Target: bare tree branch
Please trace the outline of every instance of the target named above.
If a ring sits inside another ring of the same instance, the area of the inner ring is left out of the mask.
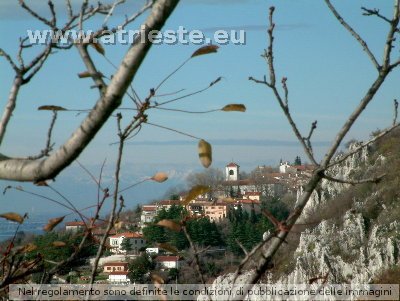
[[[7,54],[4,50],[0,48],[0,56],[2,56],[6,59],[17,74],[21,72],[20,71],[18,67],[16,65],[12,59],[9,54]]]
[[[318,164],[315,159],[313,155],[298,129],[296,124],[293,119],[289,111],[287,100],[288,90],[287,92],[286,80],[281,80],[284,87],[285,95],[285,101],[281,96],[276,87],[276,81],[274,61],[273,44],[274,38],[273,33],[275,26],[273,19],[273,15],[275,8],[271,7],[269,11],[269,27],[268,29],[269,45],[263,56],[267,61],[268,66],[269,70],[269,75],[270,79],[267,83],[266,77],[262,80],[257,80],[252,77],[249,77],[249,80],[266,85],[272,90],[277,101],[285,115],[290,125],[298,140],[301,144],[306,154],[312,163],[317,166]]]
[[[235,237],[235,241],[241,249],[246,256],[248,256],[249,253],[240,241],[236,238]]]
[[[28,159],[33,160],[40,159],[46,156],[49,156],[49,154],[52,150],[53,148],[53,144],[51,143],[52,133],[52,132],[54,128],[57,117],[57,111],[53,110],[55,111],[52,111],[52,119],[48,130],[46,143],[45,147],[41,152],[39,155],[35,156],[28,157]]]
[[[8,100],[1,119],[0,122],[0,145],[2,144],[7,128],[7,126],[12,116],[12,114],[16,106],[17,96],[21,87],[23,83],[22,75],[18,72],[14,79],[9,95]]]
[[[88,44],[78,43],[80,44],[76,44],[76,46],[83,61],[88,70],[88,71],[91,75],[94,82],[100,93],[100,96],[103,96],[106,90],[107,86],[102,77],[102,73],[97,70],[93,61],[90,56],[87,48]]]
[[[24,0],[19,0],[19,2],[20,6],[24,9],[35,18],[43,23],[48,26],[52,28],[54,25],[53,23],[45,18],[40,16],[39,14],[34,11],[27,5],[26,4]]]
[[[391,22],[392,21],[380,13],[379,9],[373,8],[375,9],[369,9],[365,7],[361,7],[361,8],[364,12],[363,15],[366,16],[372,16],[374,15],[390,24]]]
[[[66,4],[67,11],[68,17],[70,21],[73,19],[73,11],[72,7],[71,0],[65,0]]]
[[[317,128],[317,121],[314,121],[311,126],[309,134],[307,137],[303,137],[304,142],[305,141],[308,148],[311,154],[313,155],[313,151],[311,142],[311,138],[315,129]]]
[[[325,0],[326,4],[333,14],[343,26],[346,30],[348,30],[353,37],[359,42],[363,49],[367,54],[374,66],[378,71],[382,68],[381,67],[376,59],[374,55],[369,48],[367,44],[353,28],[344,20],[331,3],[330,0]]]
[[[393,49],[393,43],[395,40],[394,36],[395,34],[398,30],[399,21],[400,17],[400,0],[395,0],[395,4],[393,12],[393,16],[392,20],[390,24],[390,29],[387,35],[385,49],[384,47],[383,64],[383,68],[387,68],[387,69],[391,70],[393,66],[389,65],[391,64],[391,53]]]
[[[139,67],[145,57],[151,46],[151,42],[146,39],[144,43],[137,42],[129,49],[117,71],[109,84],[103,97],[101,97],[85,119],[68,140],[55,152],[45,159],[41,161],[11,159],[2,155],[0,161],[0,179],[6,179],[20,181],[37,181],[54,178],[60,172],[78,157],[81,152],[89,143],[119,105]],[[150,30],[160,30],[180,0],[160,0],[154,5],[151,13],[145,23],[145,32],[141,34],[148,34]]]
[[[378,75],[358,105],[338,133],[322,162],[314,171],[297,203],[295,208],[284,223],[286,229],[281,229],[277,235],[272,239],[271,243],[262,250],[262,254],[257,263],[256,269],[251,271],[250,275],[246,280],[245,291],[251,288],[257,282],[272,263],[272,259],[282,244],[299,217],[312,194],[320,182],[325,176],[325,172],[331,164],[332,159],[342,141],[354,123],[364,110],[373,98],[388,75],[393,70],[393,65],[390,65],[390,57],[392,46],[394,32],[399,20],[399,4],[400,0],[396,0],[393,21],[386,40],[382,68],[377,62],[364,41],[360,37],[343,19],[332,6],[329,0],[325,0],[332,12],[339,21],[359,42],[367,53],[373,64],[379,71]],[[268,83],[264,77],[264,81],[258,81],[271,87],[290,123],[290,115],[286,106],[276,89],[274,83],[274,74],[270,71],[270,83]],[[381,134],[374,138],[375,140],[399,125],[395,125]],[[333,162],[338,165],[338,161],[344,162],[343,156],[341,159]],[[272,24],[271,17],[273,9],[270,9],[270,24]],[[267,58],[274,54],[267,51]],[[270,34],[270,46],[272,43],[272,38]],[[274,66],[269,62],[270,69]],[[239,296],[234,299],[238,300],[242,297]],[[296,133],[296,127],[292,127]],[[378,179],[371,179],[377,182]]]
[[[358,180],[344,179],[340,179],[324,174],[323,178],[327,179],[327,180],[339,183],[346,184],[354,185],[358,184],[369,183],[373,183],[378,184],[386,175],[386,173],[374,177]]]
[[[196,246],[191,238],[189,234],[185,223],[183,223],[182,228],[183,232],[188,240],[191,248],[193,250],[194,254],[195,267],[198,274],[201,282],[204,286],[206,282],[205,281],[204,276],[201,270],[200,263],[199,253]]]
[[[359,146],[353,150],[341,156],[336,159],[331,161],[327,167],[327,168],[331,168],[331,167],[342,163],[346,160],[351,156],[355,154],[364,148],[385,136],[400,126],[400,124],[398,123],[382,131],[371,139],[363,143]]]
[[[104,20],[103,23],[102,27],[105,28],[107,25],[107,23],[109,19],[112,15],[114,11],[117,6],[123,3],[125,3],[125,0],[116,0],[112,5],[112,6],[109,11]]]

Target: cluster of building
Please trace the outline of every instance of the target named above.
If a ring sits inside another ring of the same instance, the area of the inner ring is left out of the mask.
[[[278,170],[274,170],[269,167],[263,166],[257,167],[250,178],[244,179],[240,178],[239,165],[232,162],[225,167],[225,180],[218,184],[214,190],[190,201],[185,207],[191,215],[208,217],[212,222],[219,222],[226,218],[229,210],[241,208],[249,213],[252,209],[259,213],[262,196],[280,196],[286,193],[296,193],[310,175],[314,167],[310,165],[291,165],[287,162],[281,162]],[[141,232],[123,231],[119,233],[113,228],[108,235],[108,247],[112,254],[124,256],[128,254],[135,256],[144,252],[156,262],[157,268],[161,270],[174,268],[178,269],[181,263],[181,257],[161,252],[158,247],[148,247],[147,243]],[[186,195],[182,194],[179,200],[162,200],[153,204],[143,205],[141,209],[140,229],[153,222],[160,210],[167,210],[174,206],[181,206]],[[128,265],[127,261],[112,261],[104,263],[103,272],[108,275],[108,283],[117,284],[130,284]],[[73,232],[84,231],[87,227],[85,223],[80,221],[74,221],[65,223],[65,230]],[[104,225],[95,225],[91,231],[94,237],[101,238],[105,235]]]
[[[246,211],[255,210],[260,211],[260,200],[261,196],[281,196],[287,193],[297,193],[306,180],[311,174],[315,166],[309,165],[291,165],[287,162],[280,161],[279,171],[271,171],[271,167],[262,166],[258,166],[250,178],[242,179],[239,172],[240,165],[232,162],[225,166],[225,181],[221,182],[213,191],[190,201],[186,208],[190,214],[197,216],[200,215],[204,216],[215,222],[218,222],[226,218],[229,208],[238,208],[239,206]],[[146,205],[142,206],[141,221],[141,226],[143,227],[152,222],[157,215],[159,211],[163,209],[167,210],[173,205],[180,206],[186,195],[182,194],[179,200],[162,200],[151,205]]]
[[[111,284],[130,284],[131,281],[128,275],[129,273],[129,267],[127,262],[123,261],[113,261],[104,263],[103,268],[103,273],[108,275],[108,279],[107,282]],[[179,269],[180,265],[182,262],[182,258],[178,256],[172,255],[161,255],[161,254],[151,258],[156,264],[156,268],[160,270]],[[154,255],[153,252],[148,253],[146,249],[146,253],[150,255]],[[157,249],[156,247],[151,249]]]

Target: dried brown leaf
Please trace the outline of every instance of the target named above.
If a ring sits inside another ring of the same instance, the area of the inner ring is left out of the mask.
[[[216,53],[219,47],[220,46],[214,45],[207,45],[198,49],[192,54],[191,58],[198,56],[212,53]]]
[[[31,252],[37,249],[37,246],[36,245],[32,243],[29,243],[23,246],[22,247],[22,248],[18,250],[18,253],[23,253],[23,254]]]
[[[61,241],[55,241],[51,244],[55,247],[62,247],[66,246],[66,243]]]
[[[185,198],[182,202],[183,205],[185,206],[189,204],[189,202],[196,198],[198,196],[202,194],[204,194],[210,191],[210,188],[206,186],[200,185],[196,185],[190,190]]]
[[[78,77],[81,78],[88,78],[92,76],[92,74],[88,71],[83,71],[85,72],[78,73]]]
[[[61,217],[53,218],[49,220],[49,221],[43,228],[44,231],[49,232],[51,231],[59,224],[64,220],[65,216],[63,216]]]
[[[37,186],[48,186],[47,182],[45,181],[41,181],[33,183]]]
[[[167,243],[160,243],[156,245],[158,246],[158,247],[167,251],[174,254],[178,254],[179,252],[175,247]]]
[[[168,179],[168,175],[166,173],[162,172],[159,172],[155,174],[151,179],[152,180],[157,181],[155,182],[161,183],[167,180]]]
[[[164,284],[165,281],[164,280],[160,275],[156,273],[152,273],[151,276],[151,280],[152,278],[153,283],[158,284]]]
[[[173,231],[180,232],[181,230],[181,225],[180,225],[174,221],[166,219],[163,219],[156,224],[159,226],[160,226],[164,227]]]
[[[9,212],[9,213],[0,214],[0,217],[4,218],[11,221],[17,222],[21,224],[23,223],[24,219],[21,215],[18,214],[13,212]]]
[[[44,105],[39,107],[38,106],[38,110],[42,110],[59,111],[66,111],[67,109],[60,106],[50,105]]]
[[[115,230],[119,230],[123,227],[124,223],[123,221],[117,221],[114,225]]]
[[[198,144],[198,153],[200,161],[205,168],[207,168],[211,165],[212,161],[212,148],[210,144],[206,141],[202,139],[201,139]]]
[[[228,111],[227,112],[231,111],[244,112],[246,111],[246,109],[245,105],[241,104],[229,104],[225,106],[220,110],[224,111]]]
[[[89,44],[96,50],[96,51],[104,56],[105,54],[105,50],[101,43],[100,42],[96,42],[94,43]]]

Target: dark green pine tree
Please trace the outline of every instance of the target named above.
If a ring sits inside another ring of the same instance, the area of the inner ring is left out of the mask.
[[[125,251],[127,252],[125,253],[129,253],[133,249],[131,243],[129,239],[125,238],[124,238],[121,244],[121,249]]]

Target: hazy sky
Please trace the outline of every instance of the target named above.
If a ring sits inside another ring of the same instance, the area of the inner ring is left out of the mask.
[[[248,171],[260,164],[276,164],[282,159],[292,161],[296,155],[305,156],[296,144],[294,137],[270,90],[247,80],[250,75],[261,79],[266,72],[266,64],[260,56],[267,43],[266,31],[268,6],[276,6],[275,56],[278,81],[283,76],[288,78],[290,110],[304,135],[308,132],[311,122],[318,119],[318,128],[313,138],[319,159],[327,146],[374,79],[376,72],[359,45],[340,25],[330,13],[323,1],[241,1],[187,0],[182,2],[167,23],[164,29],[176,29],[181,25],[188,29],[200,29],[210,36],[215,29],[246,29],[246,45],[222,45],[218,53],[194,59],[162,87],[165,93],[183,89],[189,92],[205,87],[220,75],[224,78],[220,83],[206,92],[172,104],[168,107],[191,110],[206,110],[221,107],[228,103],[244,103],[248,109],[246,113],[216,113],[196,115],[163,111],[149,111],[149,121],[202,137],[214,144],[214,167],[221,168],[232,159]],[[46,104],[60,105],[72,109],[88,109],[97,101],[97,93],[90,88],[91,80],[76,77],[85,67],[74,49],[67,52],[59,52],[50,58],[45,66],[29,85],[22,88],[15,113],[1,150],[4,154],[21,156],[39,152],[44,146],[46,131],[51,117],[49,112],[36,111],[38,106]],[[145,125],[142,132],[127,146],[124,159],[124,181],[129,184],[163,169],[171,173],[171,183],[161,185],[149,184],[129,192],[130,205],[161,195],[166,188],[181,181],[188,172],[201,169],[197,155],[197,141],[174,133]],[[133,83],[138,92],[143,97],[199,46],[191,45],[160,45],[152,48]],[[393,1],[332,1],[351,25],[359,31],[377,57],[381,57],[387,26],[375,18],[362,16],[360,6],[375,7],[379,4],[380,12],[389,16]],[[374,129],[386,127],[392,120],[392,100],[399,96],[399,72],[395,71],[389,78],[347,138],[365,139]],[[0,46],[15,57],[19,36],[25,35],[27,29],[43,29],[43,25],[34,20],[13,1],[0,1]],[[116,147],[109,144],[116,140],[116,120],[110,120],[79,160],[97,174],[102,161],[107,158],[107,171],[110,182]],[[57,185],[82,206],[93,202],[95,187],[87,189],[90,178],[75,165],[57,179]],[[56,210],[44,201],[37,202],[16,191],[1,197],[2,209],[7,210],[24,210],[27,205],[38,210]],[[55,142],[60,146],[85,116],[72,113],[64,113],[59,116],[55,129]],[[3,58],[0,62],[0,104],[4,107],[13,76],[12,70]],[[127,45],[105,46],[107,58],[117,64],[126,51]],[[123,15],[138,6],[138,1],[127,1],[126,5],[116,12],[111,24],[116,24],[123,19]],[[97,65],[104,74],[111,75],[114,69],[100,54],[92,53]],[[42,14],[48,14],[47,8],[38,1],[31,1]],[[88,24],[87,29],[96,29],[102,24],[102,18]],[[63,1],[56,1],[61,14]],[[125,99],[124,106],[130,106],[130,99]],[[130,113],[124,112],[126,121]]]

